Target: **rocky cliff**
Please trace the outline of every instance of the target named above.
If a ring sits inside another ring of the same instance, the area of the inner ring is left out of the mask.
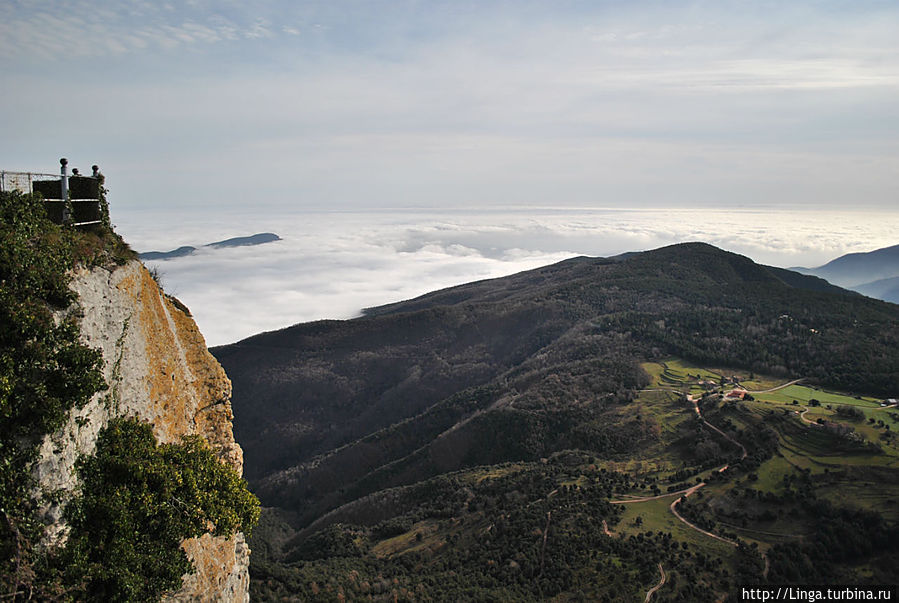
[[[46,492],[55,492],[58,503],[42,509],[49,522],[47,538],[53,542],[65,538],[66,529],[61,520],[62,508],[76,487],[74,465],[79,455],[93,453],[98,433],[113,416],[137,417],[150,423],[159,442],[178,442],[183,435],[203,435],[224,462],[242,472],[243,454],[232,433],[231,385],[226,373],[206,348],[205,340],[184,306],[165,294],[140,262],[134,261],[115,269],[78,269],[70,285],[78,295],[77,310],[81,315],[81,337],[86,344],[102,351],[108,390],[95,395],[85,407],[73,411],[65,427],[43,441],[35,471],[40,487]],[[197,571],[184,577],[183,588],[166,599],[173,601],[249,601],[249,550],[241,533],[230,539],[208,536],[184,541],[182,545]]]

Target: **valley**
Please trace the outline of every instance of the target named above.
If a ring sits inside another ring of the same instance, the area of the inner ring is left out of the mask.
[[[394,573],[393,591],[411,600],[446,600],[469,590],[440,590],[447,577],[438,570],[429,582],[425,577],[437,567],[467,569],[474,584],[484,580],[469,564],[497,574],[485,589],[485,599],[507,593],[504,572],[489,569],[501,563],[520,568],[526,557],[519,548],[530,549],[538,574],[530,577],[532,587],[540,584],[548,566],[547,557],[567,559],[585,575],[567,575],[560,593],[522,585],[517,597],[537,600],[550,594],[560,600],[639,600],[644,594],[657,600],[719,600],[734,584],[763,583],[772,572],[769,554],[779,561],[774,573],[796,577],[781,566],[785,556],[820,538],[820,530],[847,526],[823,526],[809,509],[848,503],[846,488],[850,486],[855,510],[869,523],[874,511],[894,525],[899,507],[899,446],[892,434],[899,416],[875,400],[820,390],[765,376],[745,376],[735,380],[748,394],[742,401],[726,396],[733,388],[734,370],[706,369],[675,358],[643,365],[652,380],[634,399],[631,412],[651,416],[664,427],[657,446],[627,460],[602,461],[569,451],[532,463],[509,463],[457,472],[411,489],[436,490],[422,500],[423,492],[393,491],[396,504],[390,516],[367,528],[352,522],[384,508],[386,493],[340,509],[315,527],[325,529],[288,554],[289,563],[276,572],[270,560],[257,569],[267,578],[262,587],[278,590],[276,577],[289,577],[290,588],[317,583],[320,597],[378,594],[364,575]],[[678,448],[690,433],[695,447],[717,443],[715,462],[684,467],[688,455]],[[599,557],[612,558],[626,571],[627,581],[604,583],[596,574]],[[768,427],[773,440],[760,450],[757,440],[743,451],[739,435],[761,425]],[[881,567],[867,566],[852,568],[886,580],[895,569],[885,555]],[[489,536],[521,520],[532,527],[529,533],[503,534],[491,548]],[[846,419],[839,413],[842,405],[860,409],[866,419]],[[696,408],[713,418],[695,434]],[[810,411],[824,423],[803,424],[798,413]],[[659,569],[653,576],[641,554],[660,567],[666,580],[659,585]],[[486,538],[486,550],[475,558],[471,548]],[[451,499],[434,508],[436,491]],[[822,407],[807,406],[810,400],[826,399]],[[859,481],[861,475],[880,476],[878,481]],[[834,423],[843,429],[822,435]],[[701,593],[687,585],[702,585],[707,594]],[[616,543],[599,543],[603,535]],[[314,576],[329,577],[320,585]],[[839,516],[822,521],[847,521]]]

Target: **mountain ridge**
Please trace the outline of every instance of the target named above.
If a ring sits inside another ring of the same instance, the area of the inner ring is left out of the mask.
[[[882,279],[856,286],[855,289],[860,293],[872,297],[893,303],[899,304],[899,276]]]
[[[881,248],[868,252],[859,252],[846,254],[816,268],[794,268],[799,272],[821,277],[836,285],[849,288],[864,293],[861,289],[881,280],[899,276],[899,244],[889,247]]]

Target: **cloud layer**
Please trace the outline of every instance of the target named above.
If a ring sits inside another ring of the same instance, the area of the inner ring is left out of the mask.
[[[190,307],[210,346],[232,342],[256,333],[323,318],[343,319],[357,316],[363,308],[411,298],[439,288],[518,272],[577,255],[606,256],[687,241],[704,241],[768,264],[782,266],[816,266],[845,253],[868,250],[895,244],[899,221],[890,213],[686,210],[544,209],[526,208],[498,211],[285,212],[274,214],[220,211],[215,214],[120,212],[118,229],[136,250],[164,250],[266,231],[278,233],[284,240],[251,248],[203,249],[192,256],[149,264],[159,268],[165,288]]]

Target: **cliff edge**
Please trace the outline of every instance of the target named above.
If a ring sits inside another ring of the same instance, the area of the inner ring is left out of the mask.
[[[184,435],[199,435],[207,440],[220,459],[241,474],[244,458],[232,432],[231,384],[223,369],[206,348],[205,340],[185,307],[164,293],[140,261],[132,261],[113,269],[102,267],[76,269],[70,285],[77,295],[81,339],[87,346],[101,350],[107,390],[94,395],[82,409],[73,409],[64,428],[44,438],[34,472],[41,490],[58,493],[42,511],[48,526],[45,534],[48,542],[58,542],[65,538],[66,528],[62,520],[62,508],[76,490],[75,463],[80,455],[93,453],[99,431],[115,416],[135,417],[150,424],[159,443],[178,442]],[[249,549],[241,532],[229,539],[208,535],[183,541],[182,546],[196,570],[184,577],[182,588],[164,599],[170,601],[249,601]]]

